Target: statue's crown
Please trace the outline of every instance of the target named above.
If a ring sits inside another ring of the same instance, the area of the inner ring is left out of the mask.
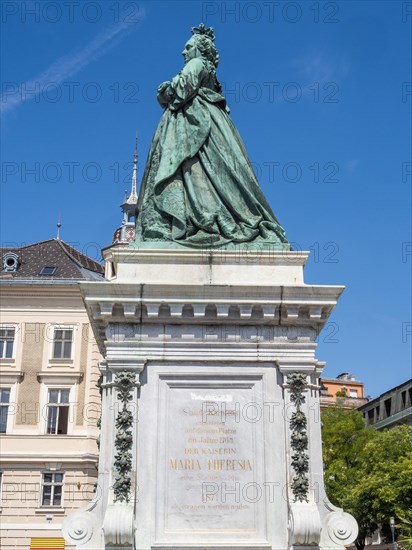
[[[207,29],[203,23],[200,23],[198,27],[192,27],[191,30],[192,34],[197,34],[205,36],[211,40],[212,41],[216,40],[215,39],[214,31],[213,27],[211,27]]]

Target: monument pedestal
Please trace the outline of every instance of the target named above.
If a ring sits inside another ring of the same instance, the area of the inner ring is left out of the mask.
[[[237,250],[137,249],[121,246],[105,250],[107,283],[82,283],[83,295],[101,353],[106,358],[102,366],[102,411],[99,476],[96,498],[87,509],[75,513],[66,520],[64,528],[65,539],[79,548],[96,550],[121,546],[138,550],[170,550],[207,548],[244,549],[283,549],[307,546],[338,549],[356,540],[357,530],[355,519],[328,503],[323,484],[318,381],[324,365],[315,358],[316,341],[344,287],[304,285],[303,268],[309,253],[251,249],[246,246]]]

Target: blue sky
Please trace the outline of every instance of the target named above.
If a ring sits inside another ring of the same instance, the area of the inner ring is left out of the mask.
[[[347,370],[365,382],[366,393],[375,396],[411,377],[411,288],[412,242],[411,231],[411,38],[412,6],[410,2],[281,2],[80,2],[2,1],[2,118],[1,243],[18,246],[54,237],[59,213],[62,221],[62,238],[97,259],[99,248],[108,245],[121,220],[120,208],[125,188],[130,188],[131,163],[136,129],[139,133],[140,176],[161,110],[156,101],[157,84],[172,77],[183,66],[181,53],[191,27],[201,22],[214,27],[221,60],[218,71],[232,114],[266,195],[294,247],[313,251],[304,273],[307,284],[343,284],[347,287],[320,341],[317,358],[327,361],[326,378]]]

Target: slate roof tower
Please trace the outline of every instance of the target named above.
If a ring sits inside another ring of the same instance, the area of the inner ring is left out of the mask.
[[[137,203],[138,199],[137,190],[138,151],[138,136],[136,131],[135,151],[133,157],[133,167],[131,193],[127,198],[127,191],[125,191],[125,199],[121,206],[123,217],[122,225],[115,231],[113,235],[112,244],[133,242],[135,238],[135,220],[137,213]]]

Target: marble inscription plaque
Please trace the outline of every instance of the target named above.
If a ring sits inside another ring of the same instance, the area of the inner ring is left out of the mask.
[[[158,501],[162,500],[161,529],[164,533],[200,535],[205,533],[249,538],[258,534],[261,530],[264,502],[262,492],[264,480],[263,439],[263,424],[261,396],[261,378],[231,381],[226,378],[218,379],[184,381],[161,379],[160,384],[161,419],[160,423],[158,465]]]

